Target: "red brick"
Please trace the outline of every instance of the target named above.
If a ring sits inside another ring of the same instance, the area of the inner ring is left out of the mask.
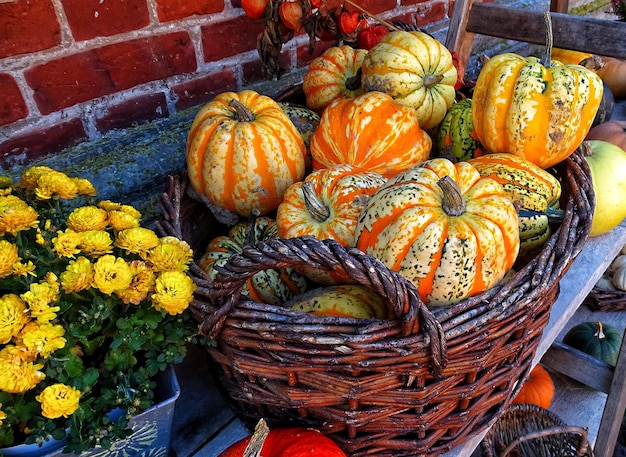
[[[378,14],[392,10],[396,8],[396,0],[364,0],[357,2],[361,7],[370,13],[374,14]]]
[[[58,152],[67,147],[69,147],[88,139],[80,119],[77,118],[63,123],[33,131],[19,136],[15,136],[5,142],[0,144],[0,168],[7,170],[15,166],[26,165],[36,159]]]
[[[194,106],[205,103],[213,99],[217,94],[228,91],[233,91],[237,90],[237,83],[234,74],[228,70],[210,74],[204,77],[180,84],[171,88],[172,92],[178,97],[175,106],[177,110],[182,110]]]
[[[39,51],[51,48],[59,44],[61,40],[61,32],[54,8],[50,0],[18,0],[20,1],[0,2],[0,58]]]
[[[149,25],[150,21],[146,0],[63,0],[63,7],[74,38],[79,41],[100,37],[110,36],[139,29]]]
[[[0,125],[8,124],[24,118],[28,115],[28,109],[26,105],[20,89],[14,78],[8,74],[0,74],[0,100],[3,100],[0,104]]]
[[[35,93],[34,98],[41,112],[47,114],[92,99],[136,86],[136,85],[193,71],[197,68],[193,44],[186,32],[178,32],[169,34],[115,44],[74,55],[57,59],[30,69],[25,72],[26,80]]]
[[[185,18],[194,15],[203,15],[219,13],[224,10],[224,0],[156,0],[157,6],[157,10],[159,21],[164,22]]]
[[[335,42],[323,41],[317,41],[311,53],[310,47],[308,42],[304,45],[297,47],[297,65],[299,68],[307,65],[315,58],[319,56],[327,49],[335,45]]]
[[[124,101],[107,109],[105,114],[101,116],[96,116],[95,124],[97,129],[102,132],[120,128],[126,128],[132,125],[156,119],[167,117],[170,113],[167,107],[166,96],[162,93],[155,93],[141,96]]]
[[[203,26],[201,30],[204,59],[207,62],[211,62],[216,61],[252,50],[256,50],[257,37],[264,29],[264,24],[253,21],[243,15],[228,21]]]

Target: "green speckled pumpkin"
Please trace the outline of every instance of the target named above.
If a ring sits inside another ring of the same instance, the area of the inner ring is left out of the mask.
[[[197,263],[211,278],[215,277],[217,267],[225,264],[233,255],[241,253],[245,244],[250,244],[278,237],[278,231],[275,221],[268,217],[258,217],[249,222],[241,222],[232,227],[227,234],[214,238],[208,245],[205,253]],[[285,269],[270,269],[259,272],[250,278],[243,287],[243,293],[258,302],[280,305],[297,295],[303,293],[307,287],[306,279],[290,267]]]
[[[473,126],[471,106],[473,101],[469,97],[456,103],[449,109],[437,130],[436,144],[437,150],[440,156],[457,162],[466,161],[484,154],[481,144],[476,138]]]

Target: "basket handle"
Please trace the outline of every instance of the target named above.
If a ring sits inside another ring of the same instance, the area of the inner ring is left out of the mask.
[[[293,267],[307,265],[316,269],[331,272],[345,272],[353,282],[367,287],[385,298],[393,308],[394,314],[400,319],[402,336],[416,335],[421,329],[430,346],[433,365],[433,373],[439,377],[447,362],[445,335],[440,323],[421,300],[417,288],[408,280],[396,272],[389,269],[379,260],[353,247],[344,247],[334,240],[320,240],[310,235],[296,238],[285,239],[277,238],[244,246],[242,253],[232,256],[222,267],[215,267],[218,272],[207,296],[217,306],[217,310],[201,325],[201,331],[214,339],[219,335],[227,316],[239,300],[243,286],[248,279],[258,272],[269,269]]]
[[[581,441],[577,449],[576,457],[581,457],[587,455],[593,457],[593,451],[588,440],[588,432],[586,428],[574,426],[558,426],[550,428],[527,433],[513,441],[502,451],[499,457],[507,457],[507,455],[521,443],[529,440],[562,433],[573,433],[581,435]]]

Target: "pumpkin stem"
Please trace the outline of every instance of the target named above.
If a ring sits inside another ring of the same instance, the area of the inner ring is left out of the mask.
[[[326,220],[330,217],[330,210],[318,196],[315,191],[313,185],[310,181],[304,181],[301,186],[307,211],[312,215],[313,219],[319,222],[322,222]]]
[[[439,179],[437,183],[443,191],[442,207],[445,213],[450,216],[460,216],[465,212],[466,206],[459,187],[455,181],[448,176],[444,176],[443,178]]]
[[[233,108],[235,112],[235,117],[238,122],[251,122],[255,120],[255,116],[252,111],[243,104],[237,99],[231,99],[229,102],[229,106]]]
[[[359,89],[357,88],[361,87],[362,81],[362,70],[360,66],[354,76],[347,78],[345,84],[346,89],[353,91]]]
[[[241,457],[261,457],[261,452],[263,448],[265,442],[270,432],[269,428],[263,418],[261,418],[255,427],[253,434]]]
[[[252,243],[256,239],[255,235],[256,229],[256,220],[260,214],[259,210],[255,208],[252,211],[249,217],[246,225],[245,236],[245,244],[247,245]]]
[[[436,75],[432,75],[428,74],[430,75],[425,75],[423,79],[423,86],[429,89],[435,86],[440,83],[444,76],[442,74]]]
[[[603,326],[602,322],[597,321],[596,324],[598,327],[597,331],[594,333],[594,337],[596,337],[599,339],[604,339],[606,336],[603,330]]]
[[[542,64],[546,67],[549,67],[551,63],[551,54],[553,47],[553,36],[551,16],[549,10],[544,13],[544,19],[546,27],[546,47],[544,55],[542,60]]]

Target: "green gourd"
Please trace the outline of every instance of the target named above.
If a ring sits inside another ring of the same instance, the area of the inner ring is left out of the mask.
[[[620,350],[622,338],[622,333],[610,325],[599,322],[585,322],[572,327],[567,333],[563,339],[563,343],[590,355],[615,367]]]

